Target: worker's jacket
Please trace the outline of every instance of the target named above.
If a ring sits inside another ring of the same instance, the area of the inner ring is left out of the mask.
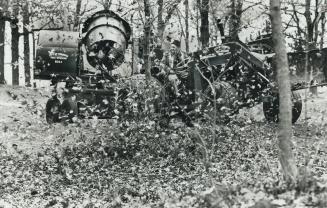
[[[185,65],[184,60],[185,60],[184,55],[181,51],[179,54],[173,55],[170,53],[165,53],[161,62],[166,72],[171,72],[175,73],[179,80],[180,79],[182,81],[188,80],[189,72],[188,68],[183,65]]]

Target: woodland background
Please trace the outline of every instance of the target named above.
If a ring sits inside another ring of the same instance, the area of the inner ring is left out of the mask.
[[[139,63],[145,66],[151,64],[151,53],[157,44],[165,50],[166,35],[182,41],[182,49],[189,53],[221,42],[216,22],[218,18],[224,21],[225,27],[231,37],[240,39],[246,42],[270,31],[269,2],[244,0],[218,1],[201,0],[193,1],[150,1],[72,1],[54,0],[14,1],[0,1],[2,9],[0,27],[0,76],[2,84],[0,91],[0,135],[0,207],[254,207],[327,207],[326,190],[327,185],[326,166],[326,120],[326,89],[322,87],[316,97],[306,97],[303,117],[293,126],[287,123],[290,136],[283,141],[280,125],[263,120],[261,105],[247,109],[232,117],[228,124],[218,125],[214,122],[200,123],[193,128],[187,127],[177,119],[168,128],[162,128],[156,124],[156,115],[131,111],[124,119],[99,120],[95,119],[78,120],[74,123],[47,124],[44,118],[44,106],[51,93],[45,88],[31,88],[34,82],[33,73],[35,40],[40,29],[78,30],[80,22],[90,14],[103,9],[110,9],[124,17],[133,27],[132,43],[128,53],[127,64],[133,69],[128,74],[136,72]],[[325,47],[326,0],[286,0],[281,3],[283,30],[289,51],[306,51]],[[296,168],[294,172],[287,170],[279,158],[284,146],[291,165]],[[149,88],[140,88],[130,98],[131,102],[149,93]],[[130,83],[138,82],[136,77],[131,77]]]

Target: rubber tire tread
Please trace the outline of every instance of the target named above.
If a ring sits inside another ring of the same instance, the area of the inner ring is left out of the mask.
[[[278,116],[279,112],[279,103],[278,96],[276,99],[277,94],[273,95],[275,96],[273,102],[263,102],[263,109],[264,115],[267,121],[272,122],[278,122],[279,120]],[[299,118],[301,114],[302,110],[302,99],[300,93],[293,91],[291,97],[292,95],[292,123],[294,124]]]
[[[56,98],[51,98],[47,101],[46,106],[46,120],[48,124],[52,124],[55,123],[60,122],[59,115],[60,105],[60,101]],[[57,112],[54,113],[52,110],[52,108],[55,106],[57,106]]]

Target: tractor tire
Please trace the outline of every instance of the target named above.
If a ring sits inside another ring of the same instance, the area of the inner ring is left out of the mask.
[[[211,84],[216,93],[216,100],[214,100],[214,96],[213,95],[211,86],[207,86],[209,87],[204,91],[204,94],[207,98],[204,106],[209,107],[209,109],[203,109],[206,113],[207,114],[211,117],[216,114],[213,112],[216,111],[217,121],[219,123],[228,123],[230,120],[230,116],[234,114],[238,110],[236,104],[237,98],[238,98],[236,89],[230,84],[228,82],[220,81],[215,81]],[[214,105],[216,101],[216,109],[214,109]]]
[[[60,113],[61,117],[65,120],[68,120],[69,122],[73,122],[73,118],[78,115],[78,106],[76,100],[71,98],[69,98],[64,100],[60,107]]]
[[[278,113],[279,115],[279,101],[278,94],[274,94],[273,96],[273,100],[271,101],[264,101],[263,104],[263,109],[265,118],[270,122],[278,122],[279,120]],[[294,91],[293,91],[291,96],[292,100],[292,123],[294,123],[297,121],[301,114],[302,108],[302,101],[301,96],[298,92]]]
[[[60,106],[61,105],[60,102],[57,97],[53,97],[48,100],[46,104],[46,120],[48,124],[52,124],[55,123],[60,122],[59,116]]]

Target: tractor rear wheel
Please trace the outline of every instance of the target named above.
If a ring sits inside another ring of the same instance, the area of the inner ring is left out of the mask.
[[[78,108],[76,100],[76,97],[70,97],[72,98],[65,99],[61,105],[60,108],[60,112],[62,119],[67,120],[70,122],[72,122],[74,117],[78,115]]]
[[[278,122],[279,120],[278,113],[279,115],[279,98],[278,94],[274,94],[272,100],[263,102],[263,107],[264,115],[267,120],[271,122]],[[292,123],[294,123],[297,121],[301,114],[302,108],[302,101],[301,96],[298,92],[294,91],[293,91],[291,96],[292,100]]]
[[[60,122],[59,116],[60,102],[57,97],[53,97],[48,100],[46,104],[46,119],[47,123],[52,124],[58,122]]]

